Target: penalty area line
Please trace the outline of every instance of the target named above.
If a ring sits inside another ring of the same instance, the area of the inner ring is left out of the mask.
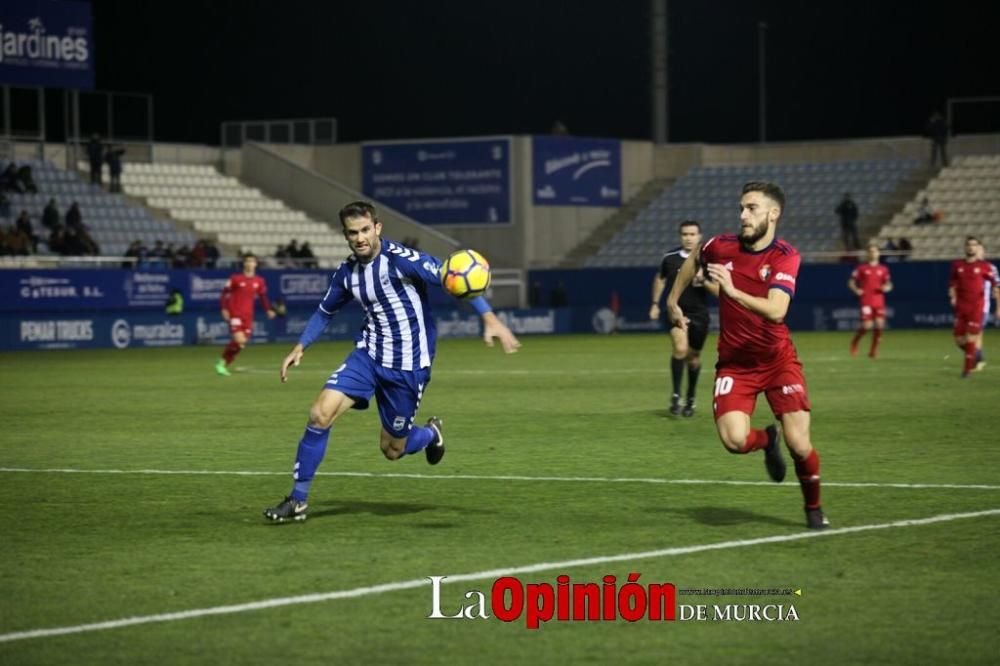
[[[443,584],[496,579],[501,577],[620,562],[678,556],[710,551],[749,547],[889,529],[920,526],[974,518],[999,516],[1000,508],[967,513],[945,514],[919,519],[907,519],[883,523],[714,543],[567,560],[556,562],[546,562],[451,575],[442,580]],[[267,599],[248,603],[219,606],[168,613],[131,617],[94,623],[37,629],[0,634],[0,643],[31,639],[108,630],[137,625],[178,621],[210,616],[235,614],[281,607],[371,596],[429,586],[431,581],[427,577],[322,593]]]
[[[426,480],[465,480],[488,481],[551,482],[660,484],[667,485],[713,485],[783,487],[770,481],[756,481],[709,479],[677,479],[630,477],[614,477],[501,475],[386,473],[340,471],[342,472],[317,472],[315,476],[362,478],[392,478]],[[119,475],[236,476],[289,476],[288,472],[232,470],[102,469],[0,467],[0,473],[96,474]],[[988,490],[1000,490],[1000,485],[976,484],[850,482],[823,481],[823,487],[919,489]]]

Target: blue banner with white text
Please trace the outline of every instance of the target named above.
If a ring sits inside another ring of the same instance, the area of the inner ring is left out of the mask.
[[[502,224],[511,222],[510,137],[483,139],[460,139],[429,142],[362,143],[363,194],[424,224]]]
[[[622,201],[621,170],[621,142],[617,140],[595,139],[555,136],[534,136],[532,140],[533,166],[533,201],[536,206],[588,206],[619,207]]]
[[[64,2],[53,0],[20,0],[0,3],[0,83],[16,86],[34,86],[58,88],[93,89],[95,76],[95,47],[90,4],[86,2]]]

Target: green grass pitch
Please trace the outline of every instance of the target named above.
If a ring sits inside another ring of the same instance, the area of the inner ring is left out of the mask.
[[[887,333],[878,361],[847,355],[848,334],[796,334],[813,404],[813,440],[822,457],[823,503],[835,529],[806,539],[799,487],[792,473],[781,486],[767,482],[761,454],[731,456],[718,443],[710,413],[714,352],[708,350],[694,419],[668,416],[668,340],[664,335],[528,337],[520,353],[508,357],[476,340],[443,340],[419,417],[443,417],[448,451],[441,465],[429,468],[421,455],[389,463],[379,452],[377,411],[347,413],[335,426],[327,456],[312,487],[310,518],[302,524],[266,525],[260,511],[288,493],[293,456],[312,400],[350,346],[326,342],[311,349],[285,386],[277,378],[285,345],[248,347],[230,379],[213,374],[217,348],[0,353],[2,428],[0,436],[0,664],[664,663],[729,664],[995,663],[1000,609],[995,586],[1000,577],[1000,440],[995,423],[1000,387],[1000,336],[987,332],[986,355],[998,362],[964,381],[949,331]],[[532,631],[521,620],[432,620],[430,576],[484,575],[441,586],[441,611],[455,615],[470,590],[488,591],[500,572],[543,564],[536,572],[517,574],[524,583],[554,583],[560,573],[581,584],[640,572],[642,584],[670,582],[681,588],[801,588],[801,597],[677,596],[677,604],[794,604],[799,621],[549,622]],[[770,420],[762,399],[753,422],[761,427]],[[287,605],[249,608],[242,604],[288,599]],[[100,624],[139,617],[137,624]],[[329,595],[306,604],[308,594]]]

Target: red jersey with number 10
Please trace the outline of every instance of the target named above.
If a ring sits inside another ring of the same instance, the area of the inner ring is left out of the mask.
[[[796,249],[786,242],[776,238],[768,247],[756,252],[745,249],[736,235],[729,234],[712,237],[701,247],[701,264],[721,264],[730,271],[735,288],[754,297],[767,298],[771,289],[780,289],[793,297],[801,258]],[[720,337],[718,347],[719,363],[750,367],[771,365],[777,361],[796,357],[787,326],[783,323],[776,323],[750,311],[720,292]]]
[[[252,321],[253,315],[255,298],[259,297],[263,308],[269,310],[270,306],[267,296],[267,289],[265,280],[258,275],[250,277],[241,272],[232,274],[227,281],[222,293],[220,301],[221,308],[229,311],[230,317],[241,319],[245,321]]]
[[[851,277],[862,292],[860,299],[861,306],[869,306],[875,309],[885,307],[885,297],[882,290],[885,284],[890,281],[890,274],[887,266],[880,264],[872,265],[866,262],[857,266],[852,273]]]
[[[986,300],[984,296],[986,283],[993,284],[995,279],[992,265],[986,261],[978,260],[970,262],[963,260],[957,260],[952,263],[949,283],[949,287],[955,289],[956,299],[955,311],[968,314],[977,313],[980,317]]]

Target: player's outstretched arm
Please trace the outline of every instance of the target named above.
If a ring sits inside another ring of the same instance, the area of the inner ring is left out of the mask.
[[[500,342],[504,352],[508,354],[515,353],[521,344],[508,327],[501,322],[492,311],[482,314],[484,326],[483,338],[486,345],[492,347],[494,338],[497,338]]]
[[[280,374],[282,383],[287,382],[287,377],[288,369],[293,365],[298,367],[304,354],[304,347],[300,344],[296,344],[291,351],[285,358],[281,366]]]

